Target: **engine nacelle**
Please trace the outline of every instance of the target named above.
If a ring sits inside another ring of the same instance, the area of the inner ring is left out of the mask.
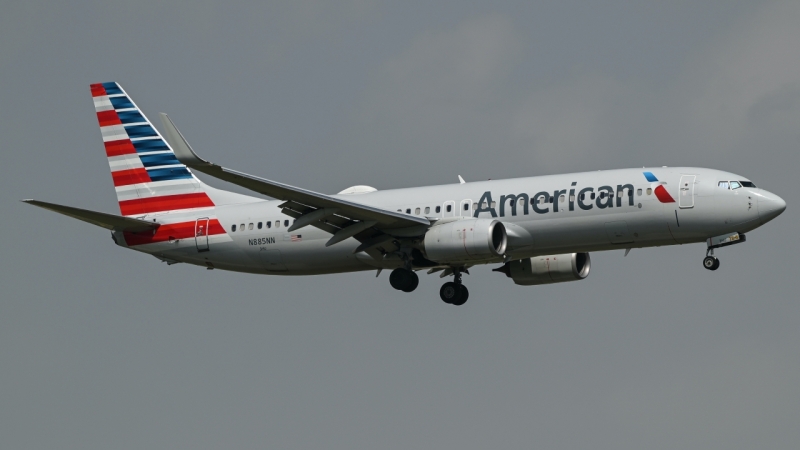
[[[424,236],[424,245],[426,256],[430,260],[441,263],[491,259],[504,255],[508,240],[505,228],[500,221],[493,219],[464,219],[433,226]]]
[[[575,253],[568,254],[541,256],[509,262],[494,271],[505,273],[509,277],[518,285],[537,285],[582,280],[588,276],[591,264],[589,253]]]

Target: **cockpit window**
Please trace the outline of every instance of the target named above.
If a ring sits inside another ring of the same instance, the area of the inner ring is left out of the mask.
[[[720,181],[717,186],[723,189],[729,189],[730,187],[729,182],[727,181]]]
[[[732,181],[730,182],[731,186],[731,189],[737,189],[742,187],[740,183],[737,181]]]
[[[741,185],[744,187],[752,188],[756,188],[756,187],[753,182],[747,181],[740,181]]]

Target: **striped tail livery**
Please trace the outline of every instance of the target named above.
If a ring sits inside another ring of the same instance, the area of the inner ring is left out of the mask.
[[[176,157],[169,145],[116,81],[91,85],[91,91],[109,165],[122,216],[136,216],[182,210],[213,207],[214,203],[208,194],[208,187],[195,177]]]

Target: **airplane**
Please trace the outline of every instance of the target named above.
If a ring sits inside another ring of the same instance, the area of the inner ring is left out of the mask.
[[[762,226],[785,211],[786,202],[777,195],[757,187],[748,178],[720,170],[690,167],[662,167],[610,170],[467,183],[459,174],[459,183],[382,191],[358,184],[331,196],[222,167],[199,157],[166,114],[160,115],[164,130],[163,137],[117,82],[92,84],[90,88],[120,209],[120,216],[34,200],[23,201],[109,230],[116,245],[149,254],[168,264],[187,263],[214,269],[273,275],[313,275],[375,270],[378,277],[383,269],[391,270],[388,281],[395,290],[410,293],[419,285],[418,270],[453,278],[442,285],[439,296],[447,304],[463,305],[470,295],[461,277],[476,265],[497,264],[493,271],[504,274],[516,284],[526,286],[583,280],[590,274],[590,252],[639,248],[705,242],[707,247],[702,267],[714,271],[721,265],[713,250],[747,241],[745,233]],[[273,200],[216,189],[198,180],[193,170],[240,186]]]

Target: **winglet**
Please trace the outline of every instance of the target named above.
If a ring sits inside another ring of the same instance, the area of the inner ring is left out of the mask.
[[[178,160],[184,164],[192,168],[200,166],[214,166],[214,164],[200,158],[193,150],[181,133],[165,113],[160,113],[159,115],[165,130],[165,136],[172,148]]]
[[[460,176],[462,175],[458,175],[458,176],[460,183],[460,184],[464,184],[467,182]]]

